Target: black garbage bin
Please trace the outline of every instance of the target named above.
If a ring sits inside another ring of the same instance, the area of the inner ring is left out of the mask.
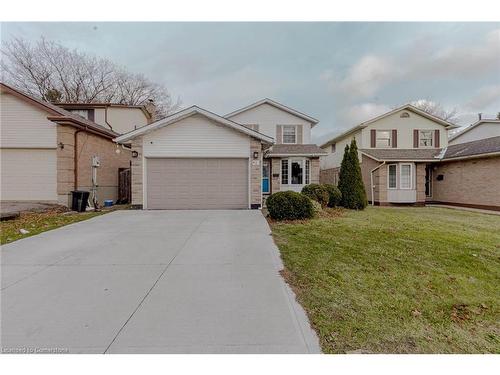
[[[87,205],[90,192],[77,190],[78,191],[72,191],[72,204],[71,209],[74,211],[81,212],[85,212],[86,210]]]

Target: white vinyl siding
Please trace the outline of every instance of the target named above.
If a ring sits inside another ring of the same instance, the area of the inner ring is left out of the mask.
[[[296,143],[309,144],[311,143],[311,123],[301,118],[266,103],[235,115],[229,118],[230,120],[235,121],[241,124],[259,124],[259,132],[274,138],[276,137],[276,125],[293,124],[298,126],[302,125],[302,140],[297,140]]]
[[[0,117],[1,134],[0,141],[0,147],[5,148],[56,148],[57,139],[56,130],[56,124],[48,120],[49,113],[10,94],[2,93],[0,97],[1,112]]]
[[[57,161],[56,150],[44,149],[2,149],[0,153],[1,173],[1,179],[0,200],[5,201],[57,201]]]
[[[227,127],[215,123],[203,116],[199,115],[194,115],[164,127],[145,135],[143,139],[143,149],[144,157],[241,157],[248,158],[250,153],[250,137]]]
[[[360,144],[358,137],[358,148],[369,148],[371,143],[371,136],[370,132],[372,129],[377,130],[397,130],[398,137],[397,142],[397,148],[402,149],[413,149],[413,133],[414,129],[436,130],[440,130],[440,149],[448,146],[448,132],[444,126],[440,124],[408,110],[400,111],[370,124],[365,128],[362,129],[362,147],[359,146]],[[401,118],[400,116],[402,112],[407,112],[411,116],[408,118]]]

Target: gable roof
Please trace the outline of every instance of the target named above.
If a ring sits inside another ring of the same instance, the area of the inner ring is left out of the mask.
[[[267,143],[274,143],[274,139],[257,131],[253,130],[242,125],[211,112],[196,106],[192,106],[188,108],[168,116],[162,119],[129,132],[115,138],[116,142],[121,143],[126,142],[138,136],[172,124],[191,116],[197,114],[204,116],[218,123],[226,126],[240,132],[258,139]]]
[[[484,123],[495,123],[500,125],[500,120],[498,119],[482,119],[470,125],[464,129],[451,136],[448,141],[451,141],[459,137],[478,126]]]
[[[469,142],[461,143],[453,145],[448,146],[445,150],[443,160],[455,159],[460,158],[468,158],[481,156],[491,154],[500,154],[500,135],[495,137],[487,138]]]
[[[268,98],[265,98],[261,100],[242,108],[232,112],[224,116],[225,118],[229,118],[239,114],[257,107],[264,104],[267,104],[284,111],[303,119],[309,122],[311,122],[312,126],[316,125],[319,121],[319,120],[291,108]]]
[[[410,111],[417,114],[430,120],[438,123],[444,126],[448,129],[458,128],[458,126],[450,122],[428,113],[410,104],[405,104],[395,109],[385,113],[381,115],[359,124],[351,128],[328,141],[321,145],[322,148],[330,145],[361,129],[362,129],[375,122],[384,118],[392,115],[400,111],[405,110]]]
[[[49,113],[47,119],[61,125],[66,124],[82,128],[85,128],[91,132],[110,138],[116,137],[119,134],[85,118],[73,114],[53,104],[31,96],[0,82],[1,91],[12,95],[24,101]]]

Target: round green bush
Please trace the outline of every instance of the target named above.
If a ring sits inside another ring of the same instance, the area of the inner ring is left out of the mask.
[[[328,190],[324,185],[314,184],[308,184],[310,185],[305,185],[302,189],[301,193],[305,195],[311,199],[319,203],[323,207],[327,206],[327,205],[329,201],[329,194]]]
[[[273,219],[278,220],[292,220],[312,218],[314,215],[314,209],[313,204],[307,196],[293,191],[284,191],[275,193],[269,196],[266,201],[266,205],[269,212],[269,216]]]
[[[313,206],[313,213],[314,217],[318,216],[319,212],[320,214],[322,210],[322,207],[320,203],[314,200],[310,199],[311,202]]]
[[[342,198],[342,194],[340,190],[334,185],[330,184],[327,184],[323,185],[327,190],[329,194],[328,207],[335,207],[340,206]]]

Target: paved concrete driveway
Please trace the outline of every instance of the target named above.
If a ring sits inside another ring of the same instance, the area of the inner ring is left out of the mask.
[[[30,350],[52,350],[90,353],[300,353],[319,352],[318,342],[293,294],[278,274],[281,264],[266,221],[259,211],[118,211],[12,243],[2,248],[1,346],[4,353],[26,347]]]

